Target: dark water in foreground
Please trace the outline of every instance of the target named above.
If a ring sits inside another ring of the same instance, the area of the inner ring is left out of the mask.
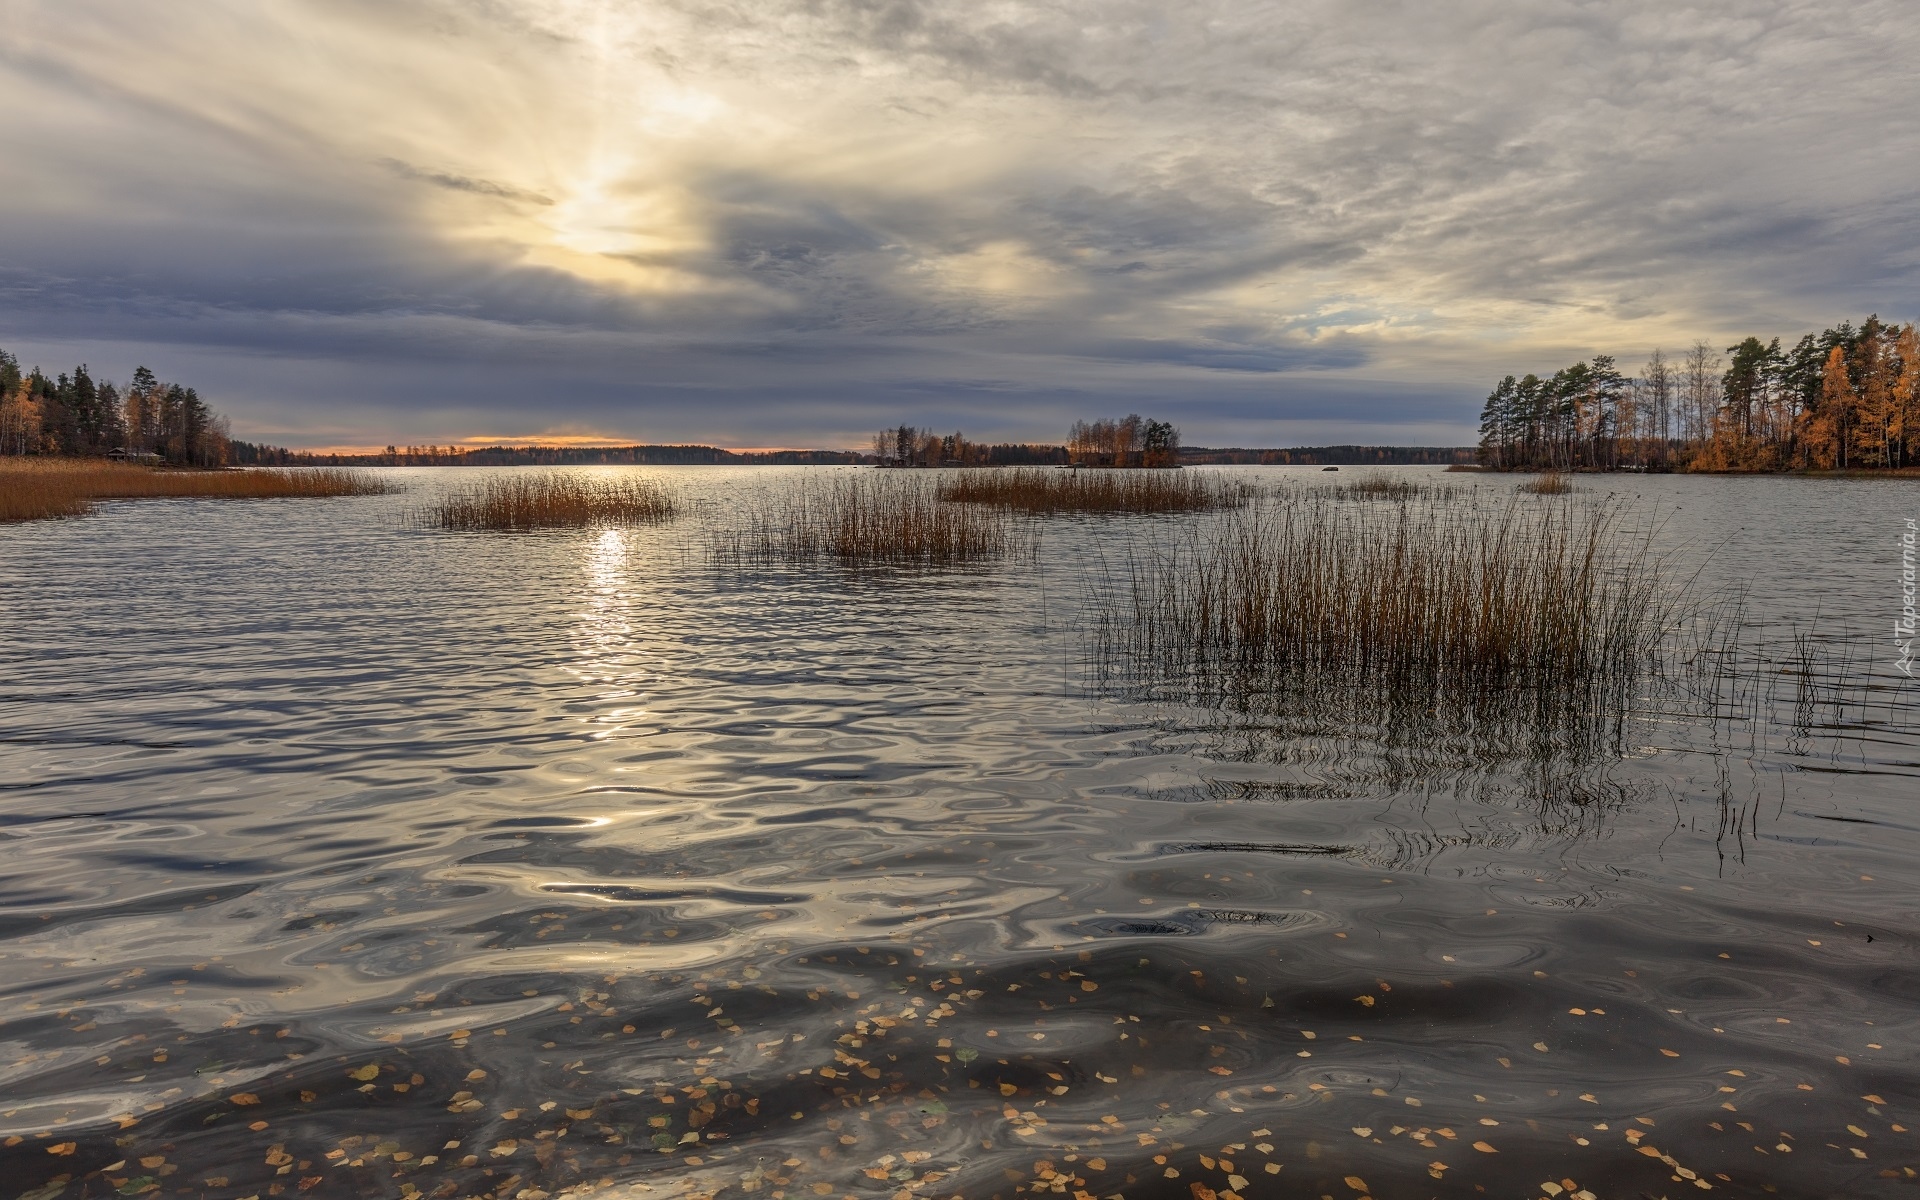
[[[1705,585],[1750,585],[1742,663],[1712,703],[1652,695],[1604,755],[1493,760],[1456,739],[1297,700],[1197,709],[1087,687],[1079,621],[1087,574],[1153,520],[1062,521],[1048,527],[1042,562],[930,574],[715,570],[699,545],[740,494],[791,478],[775,469],[661,471],[698,510],[664,529],[506,537],[413,532],[396,519],[419,495],[316,502],[137,502],[85,520],[0,530],[0,1199],[98,1196],[1113,1197],[1910,1195],[1920,1166],[1920,911],[1920,692],[1891,668],[1901,521],[1920,507],[1911,485],[1806,480],[1604,480],[1670,515],[1660,537],[1707,562]],[[1819,633],[1800,676],[1777,660],[1794,625]],[[426,489],[446,474],[395,472]]]

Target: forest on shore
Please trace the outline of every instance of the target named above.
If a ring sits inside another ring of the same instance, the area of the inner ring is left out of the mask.
[[[1850,321],[1801,338],[1790,348],[1751,336],[1717,354],[1704,340],[1674,359],[1656,348],[1635,377],[1622,374],[1612,356],[1598,355],[1547,376],[1506,377],[1492,390],[1482,411],[1478,457],[1482,465],[1495,470],[1585,469],[1720,472],[1771,472],[1797,470],[1896,470],[1920,465],[1920,340],[1912,323],[1896,327],[1875,316],[1855,327]]]
[[[125,386],[94,378],[85,364],[51,378],[37,368],[23,371],[17,357],[0,349],[0,455],[111,456],[189,466],[224,466],[234,455],[227,420],[211,409],[193,388],[162,382],[146,366],[139,367]]]

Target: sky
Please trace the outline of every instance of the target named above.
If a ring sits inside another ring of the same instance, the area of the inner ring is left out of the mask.
[[[1654,348],[1798,334],[1871,312],[1905,321],[1920,311],[1920,38],[1912,0],[1181,0],[180,0],[0,0],[0,345],[26,362],[124,380],[139,363],[200,390],[244,437],[298,447],[568,439],[760,446],[863,446],[871,430],[904,421],[988,440],[1060,440],[1073,420],[1134,411],[1173,420],[1193,445],[1468,444],[1492,381],[1610,352],[1631,370]]]

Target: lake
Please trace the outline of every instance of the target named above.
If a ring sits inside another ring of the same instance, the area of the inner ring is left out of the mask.
[[[708,550],[746,504],[837,468],[610,468],[663,481],[684,515],[659,527],[510,534],[430,532],[406,514],[475,470],[387,469],[401,494],[320,501],[113,502],[88,519],[0,527],[0,1196],[389,1197],[1248,1197],[1909,1195],[1919,1181],[1920,687],[1894,669],[1901,533],[1920,505],[1910,481],[1583,476],[1584,501],[1623,505],[1702,598],[1745,597],[1704,686],[1646,686],[1595,742],[1515,752],[1315,695],[1247,692],[1207,702],[1112,680],[1089,651],[1089,605],[1118,569],[1206,516],[1051,518],[1034,557],[942,571],[728,563]],[[1513,480],[1401,467],[1386,474],[1508,498]],[[1263,488],[1319,486],[1316,468],[1220,468]]]

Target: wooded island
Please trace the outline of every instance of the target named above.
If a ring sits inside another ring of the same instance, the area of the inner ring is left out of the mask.
[[[1680,470],[1702,472],[1771,472],[1795,470],[1896,470],[1920,465],[1920,345],[1914,325],[1893,326],[1872,315],[1857,327],[1848,322],[1802,338],[1790,349],[1751,336],[1717,354],[1703,340],[1675,359],[1656,348],[1635,378],[1622,375],[1611,356],[1599,355],[1549,376],[1504,377],[1487,398],[1480,424],[1479,462],[1492,470]]]

